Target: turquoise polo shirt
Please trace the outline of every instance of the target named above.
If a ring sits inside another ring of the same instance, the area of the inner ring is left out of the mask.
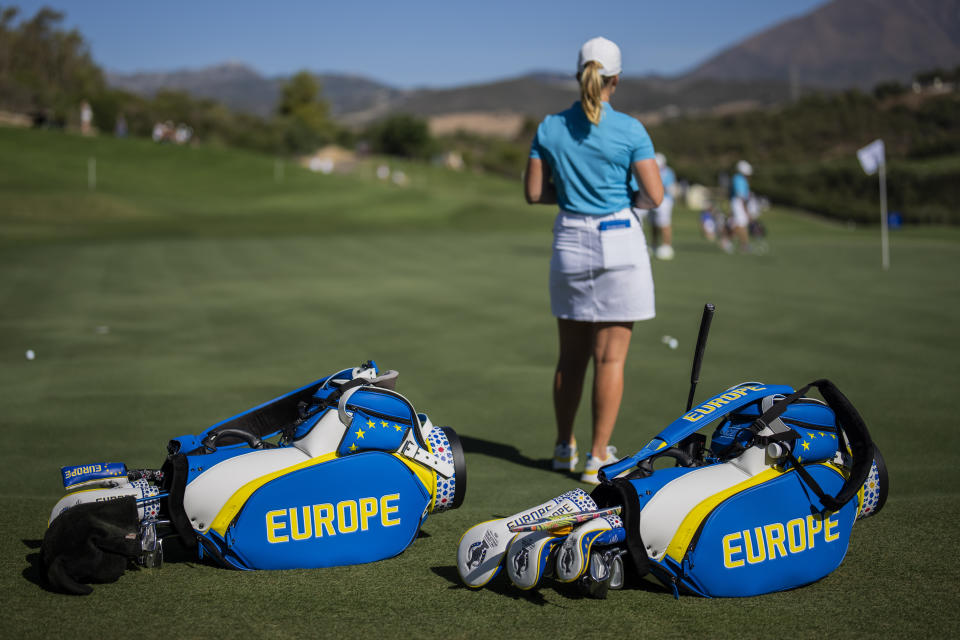
[[[608,103],[602,103],[603,110],[599,126],[589,122],[578,101],[565,111],[546,117],[539,126],[531,146],[530,157],[544,160],[551,169],[559,206],[570,212],[593,215],[602,215],[616,212],[631,206],[632,202],[628,184],[632,172],[631,167],[634,162],[655,157],[654,147],[647,131],[639,121],[628,115],[613,110]]]
[[[660,172],[661,181],[665,190],[672,186],[676,182],[676,178],[675,173],[670,167],[664,167]]]
[[[736,173],[733,177],[731,182],[730,195],[731,198],[748,198],[750,194],[749,184],[747,179],[742,173]]]

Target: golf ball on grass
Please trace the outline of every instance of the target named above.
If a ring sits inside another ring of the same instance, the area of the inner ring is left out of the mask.
[[[35,352],[31,349],[27,349],[25,356],[27,360],[34,360],[36,356]]]
[[[677,349],[678,345],[678,340],[673,337],[668,335],[664,335],[661,339],[662,343],[666,345],[671,349]]]

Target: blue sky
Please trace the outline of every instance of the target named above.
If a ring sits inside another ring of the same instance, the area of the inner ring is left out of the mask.
[[[301,69],[355,73],[399,87],[460,85],[515,76],[531,70],[573,71],[579,46],[588,38],[601,34],[617,42],[622,50],[626,75],[679,73],[743,38],[823,4],[825,0],[732,0],[604,1],[539,0],[409,1],[368,0],[335,2],[299,0],[265,2],[249,0],[167,0],[161,3],[136,0],[61,0],[0,2],[21,7],[22,16],[32,16],[40,6],[50,6],[67,14],[64,24],[83,33],[97,62],[109,71],[157,71],[201,67],[226,61],[245,62],[265,75],[286,75]]]

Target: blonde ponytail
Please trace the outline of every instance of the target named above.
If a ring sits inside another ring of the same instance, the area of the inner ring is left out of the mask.
[[[604,80],[600,74],[601,64],[596,61],[589,61],[584,66],[579,75],[581,104],[584,113],[590,122],[596,125],[599,124],[602,111],[601,93],[604,85]]]
[[[601,75],[600,71],[603,67],[599,61],[591,61],[584,64],[582,71],[578,75],[580,87],[581,106],[588,120],[598,126],[602,115],[603,90],[616,82],[617,75],[605,76]]]

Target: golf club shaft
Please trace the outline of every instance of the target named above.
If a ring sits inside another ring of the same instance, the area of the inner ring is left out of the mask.
[[[704,308],[695,353],[691,378],[691,386],[685,411],[689,412],[692,406],[696,385],[699,380],[699,375],[708,334],[715,308],[713,304],[707,303]],[[631,468],[642,460],[641,451],[631,456],[627,456],[619,461],[600,469],[598,473],[601,481],[614,478],[619,474]],[[654,443],[652,442],[646,446],[650,447]],[[661,440],[662,446],[667,444]],[[609,475],[607,469],[611,470]]]
[[[693,402],[696,386],[699,381],[700,372],[707,339],[711,323],[715,311],[715,307],[712,303],[707,303],[704,308],[699,330],[695,351],[691,375],[691,384],[686,407],[686,411],[690,411]]]

